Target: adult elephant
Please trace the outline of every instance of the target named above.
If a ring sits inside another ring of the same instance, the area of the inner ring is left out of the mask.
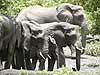
[[[40,62],[41,68],[40,70],[43,70],[44,68],[44,63],[47,55],[49,57],[48,60],[48,69],[49,71],[53,70],[53,67],[56,60],[57,60],[57,65],[58,69],[60,66],[61,68],[63,64],[65,67],[65,57],[63,51],[63,47],[68,46],[74,45],[76,43],[78,34],[76,31],[76,27],[77,29],[80,27],[64,22],[58,22],[60,23],[56,22],[54,22],[52,23],[39,24],[41,25],[41,29],[43,30],[41,34],[40,32],[39,36],[38,34],[37,37],[41,37],[43,39],[40,39],[44,42],[41,42],[41,45],[39,47],[41,51],[41,54],[42,52],[44,58],[41,58]],[[38,59],[37,57],[33,57],[32,60],[32,68],[35,69],[36,65],[36,63]],[[35,29],[30,26],[31,31],[33,29]],[[31,55],[34,56],[38,54],[36,54]],[[30,47],[31,49],[29,50],[32,50],[32,47]],[[34,39],[34,35],[33,33],[33,37]],[[33,46],[33,50],[35,50],[34,48]],[[33,52],[35,51],[31,52],[31,53],[35,53]],[[35,42],[30,41],[33,43]],[[45,53],[46,50],[46,55]],[[78,64],[80,64],[79,62]],[[38,49],[38,46],[37,47]]]
[[[32,6],[25,9],[20,12],[16,18],[16,21],[19,23],[23,23],[24,21],[28,21],[28,23],[26,23],[26,25],[22,24],[22,26],[25,32],[27,33],[27,29],[25,29],[29,26],[28,25],[31,25],[33,27],[33,31],[41,31],[41,26],[39,26],[45,23],[58,22],[64,21],[62,22],[68,22],[74,24],[76,24],[80,26],[82,30],[82,45],[85,49],[86,42],[85,37],[86,39],[85,31],[86,33],[86,22],[83,10],[84,9],[80,6],[69,4],[63,3],[65,4],[62,4],[58,6],[50,8],[47,8],[39,6]],[[37,33],[33,34],[36,35],[37,35]]]
[[[66,3],[64,4],[62,4],[60,9],[59,7],[58,10],[63,9],[61,8],[65,8],[61,11],[62,13],[58,16],[59,20],[63,20],[61,19],[64,18],[59,16],[65,15],[64,9],[68,8],[66,7],[69,6],[70,10],[71,13],[73,18],[72,19],[68,18],[70,19],[67,19],[71,21],[66,21],[75,25],[79,25],[81,28],[81,33],[82,37],[81,41],[82,43],[82,47],[85,48],[86,44],[86,32],[87,28],[86,21],[86,17],[84,12],[83,7],[76,5],[68,4],[67,6]]]
[[[82,44],[83,48],[85,48],[86,42],[86,34],[85,36],[86,32],[86,20],[83,10],[84,9],[80,6],[66,3],[62,3],[64,4],[61,4],[55,7],[49,8],[47,8],[39,6],[33,6],[27,7],[27,8],[22,10],[18,15],[16,19],[17,22],[25,21],[29,21],[31,25],[32,24],[36,24],[34,25],[34,29],[41,29],[39,25],[40,24],[54,22],[62,22],[60,21],[65,22],[71,23],[77,25],[78,25],[80,26],[82,31],[81,30],[82,36]]]
[[[38,36],[40,33],[41,35],[42,29],[41,30],[37,30],[37,28],[35,32],[34,29],[36,28],[33,27],[34,25],[29,24],[29,21],[23,21],[18,23],[21,23],[19,24],[21,27],[21,29],[19,28],[21,30],[17,31],[22,33],[20,33],[21,35],[19,45],[20,46],[15,46],[16,51],[15,49],[16,66],[14,63],[13,65],[15,69],[21,69],[22,66],[23,69],[34,70],[35,68],[34,69],[35,65],[34,63],[33,66],[34,66],[33,68],[30,60],[32,57],[33,61],[35,59],[39,59],[40,61],[40,63],[44,61],[42,60],[45,59],[42,53],[43,43],[44,41],[42,36]],[[43,65],[41,64],[40,65],[40,70],[41,70]],[[47,55],[46,53],[45,55]]]
[[[58,22],[60,23],[53,23],[51,24],[52,26],[48,28],[47,29],[46,35],[48,33],[50,37],[48,43],[49,43],[48,47],[49,51],[48,54],[49,54],[51,58],[48,58],[48,70],[51,71],[53,70],[54,64],[57,59],[57,68],[58,68],[62,67],[63,66],[61,65],[66,66],[65,63],[65,58],[63,50],[63,47],[69,46],[70,48],[72,46],[76,48],[78,52],[79,48],[78,50],[75,46],[77,46],[77,47],[79,46],[75,45],[76,43],[77,40],[78,42],[79,28],[78,26],[75,26],[71,24],[63,22]],[[80,62],[76,63],[77,70],[81,69],[80,68]],[[80,59],[80,57],[77,61],[76,59],[76,62],[81,60]],[[50,24],[51,23],[46,24],[49,26]]]
[[[7,16],[1,15],[0,16],[0,54],[4,53],[5,54],[1,56],[1,60],[2,59],[6,58],[5,68],[10,68],[10,66],[12,62],[14,50],[16,39],[16,34],[15,36],[16,32],[16,26],[12,18]]]
[[[56,22],[41,24],[39,24],[41,28],[41,30],[36,30],[35,32],[34,28],[35,29],[32,23],[31,25],[29,21],[22,21],[21,23],[23,24],[20,24],[24,26],[22,26],[23,32],[22,30],[23,35],[22,33],[24,40],[23,38],[22,47],[24,49],[25,53],[25,63],[26,69],[30,69],[34,70],[36,66],[37,61],[39,58],[40,66],[39,64],[39,69],[42,70],[44,69],[44,65],[46,57],[48,57],[50,60],[49,61],[50,66],[49,65],[48,70],[52,70],[53,68],[54,63],[50,63],[51,62],[56,62],[54,61],[57,60],[58,62],[58,68],[62,66],[63,65],[65,65],[65,58],[64,56],[62,47],[66,46],[66,44],[67,46],[69,42],[67,40],[72,37],[73,38],[75,39],[73,39],[71,39],[70,43],[74,45],[75,42],[77,38],[77,37],[74,38],[72,35],[71,37],[67,37],[65,40],[65,34],[67,35],[68,33],[68,36],[70,36],[70,34],[74,32],[74,33],[77,32],[73,30],[76,28],[77,28],[77,26],[64,22]],[[52,41],[53,43],[53,45],[52,46],[57,46],[53,49],[50,48],[53,48],[50,45],[52,44],[49,44],[49,41]],[[53,37],[56,41],[55,45],[54,42],[52,40]],[[52,54],[54,55],[54,53],[52,53],[53,51],[55,52],[55,56],[51,56],[53,55]],[[32,58],[32,63],[31,65],[30,58]],[[53,61],[53,58],[55,58],[55,60]],[[77,36],[76,33],[75,35]],[[50,38],[51,36],[51,40]],[[73,41],[71,40],[75,40]],[[49,67],[51,66],[51,68]],[[55,49],[56,48],[56,51]]]

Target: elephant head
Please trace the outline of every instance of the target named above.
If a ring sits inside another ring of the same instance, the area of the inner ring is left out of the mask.
[[[59,20],[63,22],[65,22],[72,23],[73,19],[73,16],[71,12],[72,12],[72,9],[70,9],[74,6],[71,4],[64,4],[66,3],[60,5],[55,9],[57,10],[57,14],[56,15]]]
[[[81,28],[81,32],[82,38],[81,42],[82,40],[82,45],[85,49],[86,43],[86,28],[87,30],[86,22],[86,18],[84,12],[83,7],[76,5],[65,3],[60,5],[59,5],[57,9],[58,10],[58,14],[57,15],[58,19],[65,22],[65,21],[69,23],[71,23],[75,25],[79,25]]]

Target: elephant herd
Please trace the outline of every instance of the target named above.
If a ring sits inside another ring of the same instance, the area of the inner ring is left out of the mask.
[[[48,71],[52,71],[56,60],[57,62],[57,68],[59,68],[63,66],[66,66],[65,61],[65,57],[64,53],[63,48],[64,47],[68,46],[71,50],[73,54],[73,49],[77,50],[76,51],[76,64],[77,70],[80,70],[80,61],[81,49],[82,51],[85,47],[86,43],[86,34],[85,36],[86,28],[86,19],[83,11],[84,11],[82,7],[78,5],[75,5],[67,3],[64,3],[57,6],[49,8],[38,6],[30,6],[24,9],[15,17],[0,15],[0,62],[1,60],[0,64],[2,65],[2,61],[5,61],[5,65],[4,68],[6,69],[10,68],[10,66],[11,64],[13,68],[17,69],[21,69],[21,68],[29,70],[35,70],[37,62],[38,59],[39,61],[39,70],[41,70],[45,69],[45,61],[48,57]],[[78,40],[79,40],[78,35],[79,37],[79,30],[81,27],[81,48],[80,48],[76,45]],[[29,60],[32,59],[32,61]]]

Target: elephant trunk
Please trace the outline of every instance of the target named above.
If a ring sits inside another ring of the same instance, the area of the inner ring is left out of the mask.
[[[87,26],[85,18],[81,24],[81,31],[82,37],[81,41],[82,43],[82,47],[85,48],[86,46],[86,34]]]

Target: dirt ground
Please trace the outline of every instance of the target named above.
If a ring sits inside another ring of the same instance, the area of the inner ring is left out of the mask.
[[[80,72],[100,72],[100,57],[96,57],[88,55],[81,55],[81,67]],[[20,72],[19,70],[12,70],[14,69],[10,70],[11,69],[7,70],[0,71],[0,75],[18,75]],[[76,60],[75,59],[67,58],[66,59],[66,67],[70,69],[72,69],[72,67],[75,68],[76,66],[76,62],[75,64]],[[65,50],[65,54],[66,56],[70,56],[70,51],[68,52],[69,51],[66,52]],[[47,69],[48,63],[46,59],[45,66],[46,64],[45,69],[46,71]],[[38,69],[39,62],[38,62],[35,70],[39,70]],[[54,69],[58,68],[56,66],[56,62],[54,68]],[[34,72],[32,75],[36,75]],[[30,73],[29,75],[31,75]],[[31,71],[30,72],[31,74]],[[10,73],[11,74],[9,74],[9,73]]]
[[[98,72],[99,71],[100,73],[100,57],[96,57],[88,55],[81,55],[81,66],[80,71],[83,72],[90,72],[88,71],[92,72],[90,71]],[[77,60],[73,59],[70,58],[71,54],[70,50],[68,48],[65,48],[64,51],[65,55],[69,57],[67,58],[66,59],[66,67],[70,69],[75,68],[76,68],[76,61]],[[45,66],[46,64],[45,69],[47,70],[48,63],[46,60]],[[37,69],[38,71],[38,67],[39,63],[37,63],[36,71]],[[58,68],[57,67],[55,62],[55,64],[54,69]],[[66,50],[67,49],[67,52]]]

